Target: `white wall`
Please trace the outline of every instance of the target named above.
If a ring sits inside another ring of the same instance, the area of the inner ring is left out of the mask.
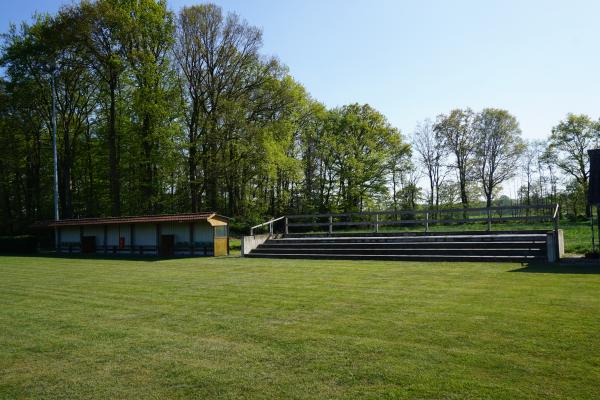
[[[131,245],[130,228],[129,224],[118,224],[114,225],[107,225],[107,246],[119,246],[119,237],[125,237],[125,245],[127,246]]]
[[[213,228],[208,222],[204,221],[200,221],[195,223],[194,230],[194,242],[207,242],[212,243],[214,239],[213,236]]]
[[[93,225],[84,226],[86,225],[83,226],[83,236],[95,236],[95,242],[97,247],[99,246],[103,246],[104,232],[103,226]]]
[[[189,242],[189,231],[190,233],[189,223],[169,222],[161,223],[160,228],[161,226],[161,235],[175,235],[175,243],[185,242]]]
[[[60,233],[61,237],[60,238],[61,242],[65,242],[78,243],[80,242],[80,230],[79,226],[74,226],[76,227],[61,227],[60,229]]]
[[[135,230],[134,237],[136,247],[137,246],[156,246],[156,224],[135,224],[133,226]]]

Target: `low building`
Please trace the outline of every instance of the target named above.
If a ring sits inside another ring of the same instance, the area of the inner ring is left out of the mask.
[[[194,213],[190,214],[134,216],[124,217],[69,219],[50,222],[47,226],[55,229],[57,252],[64,253],[75,253],[136,256],[140,255],[177,256],[221,256],[229,254],[228,218],[214,213]]]

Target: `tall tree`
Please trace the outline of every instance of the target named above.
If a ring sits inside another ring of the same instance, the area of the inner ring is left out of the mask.
[[[447,151],[446,147],[442,146],[443,140],[436,131],[432,120],[426,120],[417,125],[412,140],[412,145],[418,157],[418,161],[425,170],[429,183],[429,192],[428,201],[431,208],[439,209],[439,190],[445,176],[445,172],[444,163],[447,155]]]
[[[557,157],[556,164],[566,175],[571,177],[581,187],[584,192],[587,192],[589,177],[589,162],[587,150],[593,148],[597,148],[600,143],[600,130],[596,124],[587,115],[582,115],[568,114],[566,119],[560,122],[553,128],[550,138],[549,146],[555,153]],[[589,207],[586,207],[586,213],[589,217]]]
[[[141,148],[138,156],[139,173],[134,186],[140,193],[135,200],[141,212],[158,212],[159,202],[163,186],[161,179],[161,162],[169,159],[168,151],[170,122],[176,110],[171,106],[175,94],[170,65],[170,56],[173,43],[174,27],[173,14],[168,10],[166,0],[137,0],[124,2],[125,6],[122,6],[123,22],[121,37],[123,55],[127,62],[132,84],[132,100],[131,109],[133,113],[134,128]]]
[[[494,193],[501,183],[514,176],[516,172],[515,166],[524,149],[524,145],[521,136],[521,131],[515,117],[509,114],[506,110],[487,108],[475,116],[474,125],[474,131],[477,139],[475,152],[476,156],[476,176],[480,180],[486,200],[486,206],[491,207]]]
[[[117,99],[119,84],[123,73],[126,67],[123,52],[123,44],[124,18],[120,10],[118,0],[99,0],[95,2],[82,2],[78,8],[74,7],[70,12],[74,14],[73,18],[81,18],[84,22],[85,29],[81,30],[79,39],[84,49],[84,55],[92,69],[96,78],[102,84],[101,89],[107,93],[108,103],[104,110],[107,122],[106,133],[106,142],[108,150],[110,204],[111,208],[110,215],[115,216],[121,215],[121,181],[119,135],[117,123]]]
[[[275,59],[265,59],[258,53],[262,43],[262,34],[260,30],[249,25],[235,14],[224,15],[221,8],[211,3],[183,8],[179,16],[176,57],[187,103],[188,164],[192,209],[197,208],[200,203],[198,189],[206,194],[208,207],[218,210],[219,176],[218,156],[220,151],[225,149],[225,139],[235,142],[239,137],[240,131],[230,129],[232,124],[239,122],[247,123],[260,118],[263,95],[268,93],[260,90],[273,76],[281,75],[282,70]],[[202,169],[202,189],[199,189],[197,169],[198,161]],[[254,102],[255,110],[243,110],[250,102]]]
[[[461,203],[464,209],[468,208],[469,202],[468,184],[471,178],[473,170],[473,158],[475,151],[476,135],[475,137],[474,123],[475,114],[472,110],[467,108],[466,110],[458,109],[453,110],[447,115],[442,115],[438,116],[434,129],[436,133],[443,141],[443,145],[454,157],[454,161],[451,165],[457,172],[459,184]]]

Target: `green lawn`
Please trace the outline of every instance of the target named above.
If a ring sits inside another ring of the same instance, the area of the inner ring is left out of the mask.
[[[522,399],[541,398],[598,399],[600,375],[600,268],[510,264],[420,263],[241,259],[237,257],[143,261],[24,257],[0,257],[0,398],[136,398],[313,399],[317,398]]]

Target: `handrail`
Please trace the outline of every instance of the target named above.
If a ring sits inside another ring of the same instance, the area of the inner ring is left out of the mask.
[[[254,230],[254,229],[267,225],[269,225],[269,233],[272,234],[273,232],[273,223],[285,218],[287,217],[283,216],[281,217],[275,218],[268,221],[254,226],[250,228],[250,235],[253,236]]]

